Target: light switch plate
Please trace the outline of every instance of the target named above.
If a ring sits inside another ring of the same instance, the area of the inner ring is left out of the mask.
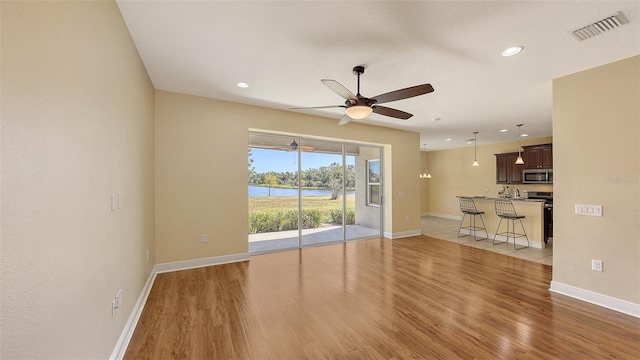
[[[575,214],[577,215],[602,217],[602,205],[593,205],[575,204]]]

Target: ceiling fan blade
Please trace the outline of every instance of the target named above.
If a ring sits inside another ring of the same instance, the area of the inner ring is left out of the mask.
[[[331,105],[327,106],[323,106],[307,107],[299,107],[289,108],[289,110],[297,110],[314,109],[333,108],[346,108],[346,106],[344,105]]]
[[[339,125],[344,125],[348,124],[351,120],[351,118],[347,115],[345,114],[341,119],[338,124]]]
[[[381,106],[373,106],[373,112],[378,114],[396,118],[405,120],[410,118],[414,115],[403,111],[387,107]]]
[[[353,100],[357,101],[357,97],[350,91],[342,85],[336,81],[335,80],[325,79],[320,80],[328,87],[337,94],[347,100]]]
[[[424,84],[411,87],[390,92],[373,97],[371,100],[375,100],[377,104],[400,100],[417,96],[429,93],[434,91],[433,87],[429,84]]]

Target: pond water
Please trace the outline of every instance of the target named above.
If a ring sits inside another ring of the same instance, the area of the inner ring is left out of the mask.
[[[260,186],[248,185],[248,191],[249,197],[269,196],[269,188]],[[288,188],[271,188],[271,196],[298,196],[298,189]],[[327,189],[322,189],[318,190],[314,189],[302,189],[302,196],[331,196],[331,190]],[[347,191],[347,195],[354,195],[356,191]]]

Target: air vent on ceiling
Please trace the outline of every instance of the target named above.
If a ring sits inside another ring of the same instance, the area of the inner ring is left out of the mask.
[[[579,41],[582,41],[588,39],[619,27],[629,22],[622,12],[617,12],[617,13],[583,27],[573,31],[571,34]]]

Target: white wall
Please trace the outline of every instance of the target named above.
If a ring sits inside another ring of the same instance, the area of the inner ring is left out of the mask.
[[[154,91],[115,2],[19,2],[1,1],[2,60],[1,77],[2,96],[1,199],[1,294],[0,359],[105,359],[110,355],[154,264]],[[123,303],[118,316],[111,318],[111,300],[120,288],[124,292]],[[110,211],[110,195],[117,192],[124,194],[123,209]],[[146,249],[152,253],[146,261]]]

